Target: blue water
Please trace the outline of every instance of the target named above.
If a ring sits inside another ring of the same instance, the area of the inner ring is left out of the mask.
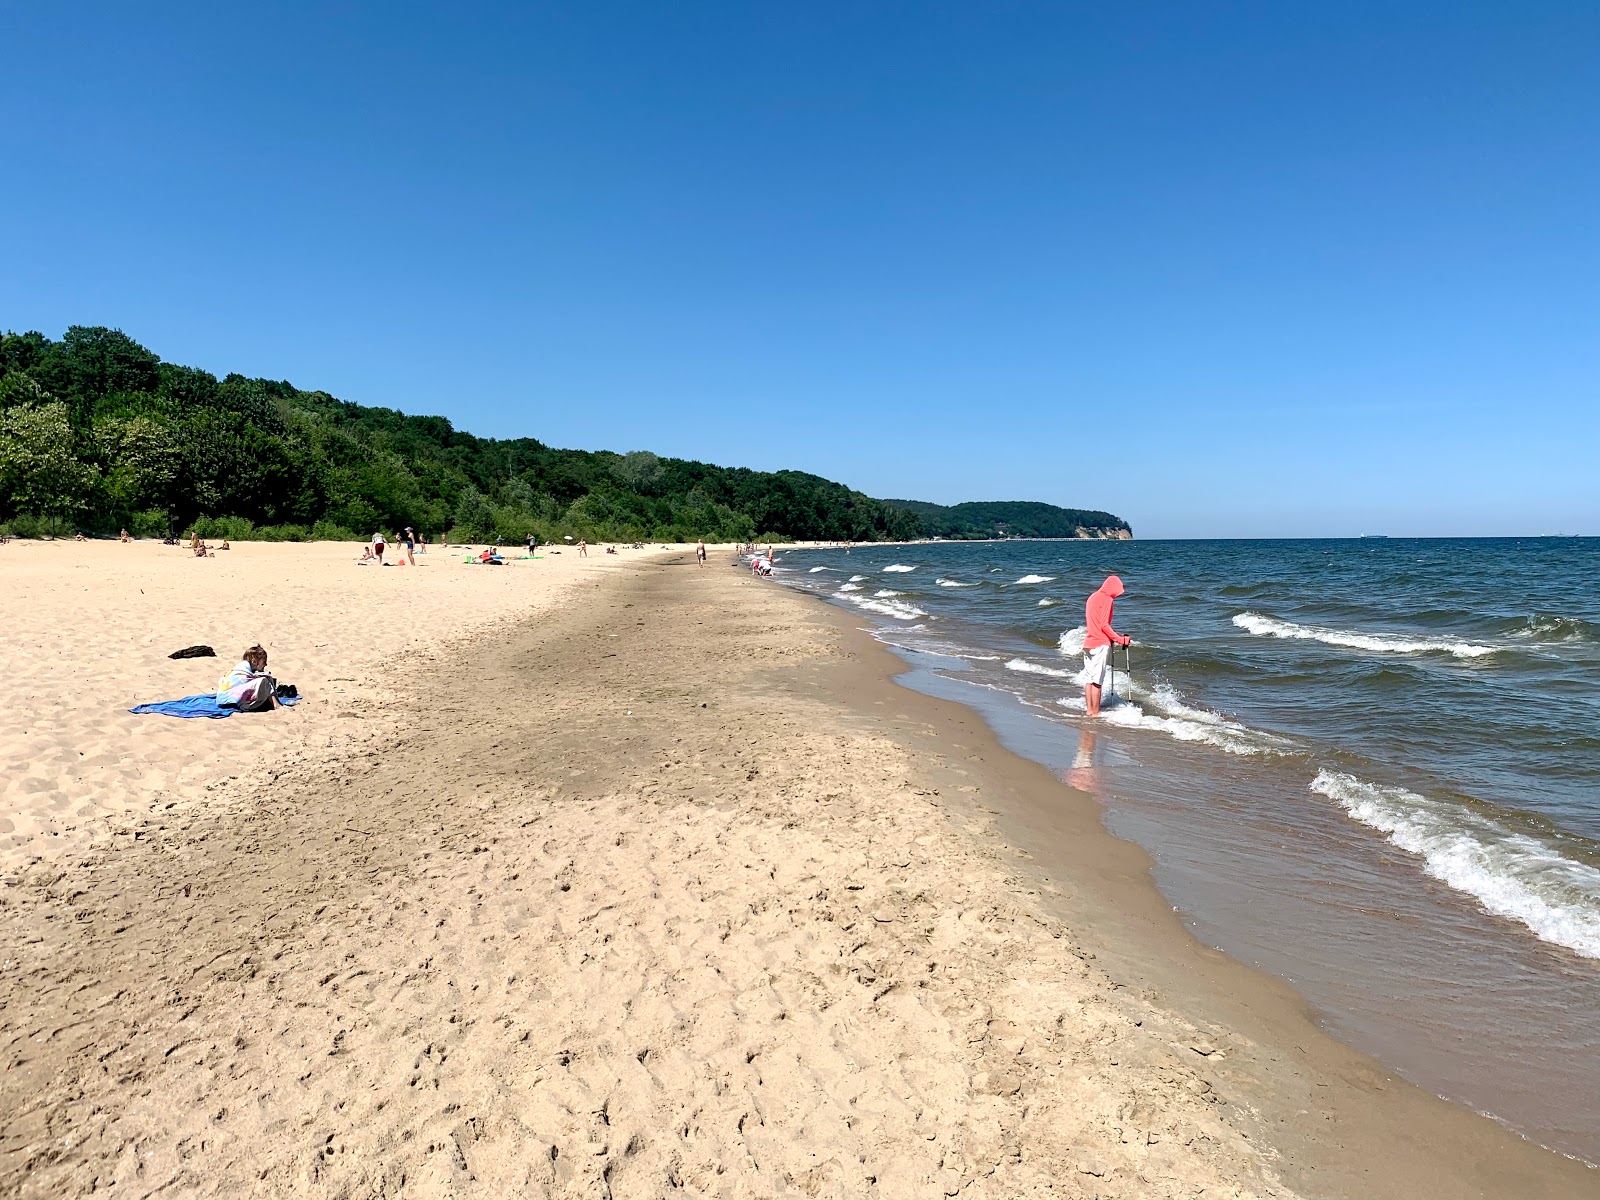
[[[790,552],[778,561],[780,579],[853,609],[882,640],[906,650],[980,708],[1003,697],[1045,721],[1027,751],[1072,777],[1075,764],[1114,763],[1092,777],[1114,830],[1144,843],[1157,860],[1157,879],[1204,938],[1296,981],[1337,1031],[1395,1061],[1409,1074],[1570,1152],[1600,1157],[1600,677],[1600,539],[953,543]],[[1086,718],[1078,685],[1084,597],[1112,571],[1126,582],[1115,625],[1136,639],[1111,704],[1098,722]],[[1503,1034],[1513,1008],[1534,1031]],[[1273,900],[1273,921],[1260,918],[1264,897]]]

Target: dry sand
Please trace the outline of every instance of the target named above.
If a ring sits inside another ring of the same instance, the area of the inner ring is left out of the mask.
[[[0,1193],[25,1195],[607,1196],[1064,1197],[1579,1195],[1574,1179],[1479,1118],[1352,1074],[1300,1081],[1330,1108],[1298,1114],[1299,1092],[1275,1099],[1280,1046],[1186,1011],[1103,959],[1108,937],[1156,947],[1190,971],[1155,902],[1118,927],[1116,876],[1153,898],[1135,858],[1098,830],[1082,797],[1000,751],[967,712],[896,689],[880,651],[813,600],[681,557],[677,561],[616,563],[486,602],[474,588],[517,587],[517,576],[344,581],[300,600],[302,630],[326,630],[336,608],[351,612],[317,664],[297,668],[312,694],[354,657],[390,649],[382,630],[422,593],[348,599],[350,586],[429,587],[430,619],[409,625],[449,654],[393,676],[386,705],[360,726],[340,721],[347,699],[295,711],[326,740],[249,743],[226,722],[179,722],[142,756],[218,760],[207,739],[274,754],[272,767],[207,793],[150,814],[82,815],[76,835],[93,848],[15,865],[0,896],[6,962],[0,972]],[[1075,816],[1084,880],[1049,879],[1006,839],[990,799],[1015,791]],[[168,581],[168,629],[189,631],[208,608],[180,609],[177,566],[150,559],[149,574]],[[1290,1137],[1285,1122],[1324,1123],[1361,1103],[1378,1115],[1372,1126]],[[93,728],[113,715],[67,695],[51,728]],[[1260,1037],[1316,1038],[1293,1014]],[[492,633],[449,643],[453,632],[501,618]],[[1244,1008],[1281,1007],[1271,990],[1254,989]]]
[[[501,621],[559,603],[580,580],[646,552],[594,548],[586,559],[572,549],[499,567],[465,566],[468,551],[434,547],[412,567],[355,567],[361,545],[242,543],[202,561],[183,548],[151,542],[17,542],[0,547],[0,711],[0,871],[32,856],[56,857],[108,828],[107,820],[197,801],[255,773],[291,747],[333,749],[344,742],[351,723],[371,720],[402,681],[448,658],[462,640]],[[260,720],[186,721],[128,714],[134,704],[209,691],[256,640],[268,647],[271,671],[306,694],[303,703]],[[168,660],[168,653],[200,642],[215,647],[216,659]]]

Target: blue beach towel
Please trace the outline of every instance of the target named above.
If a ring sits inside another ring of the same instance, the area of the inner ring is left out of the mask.
[[[235,715],[239,709],[220,705],[212,692],[190,696],[175,700],[142,704],[128,710],[134,714],[156,714],[188,719],[197,718],[221,719]],[[277,700],[279,705],[291,706],[298,702],[298,697],[284,697]]]

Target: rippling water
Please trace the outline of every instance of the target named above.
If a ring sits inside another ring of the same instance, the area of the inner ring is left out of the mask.
[[[1020,747],[1102,798],[1112,827],[1152,850],[1160,883],[1204,938],[1296,981],[1336,1028],[1436,1089],[1493,1112],[1549,1144],[1596,1160],[1600,1152],[1600,679],[1600,542],[1593,539],[1171,542],[1010,542],[794,552],[778,563],[783,580],[857,609],[880,637],[912,655],[977,705],[1023,704],[1040,722]],[[1116,676],[1120,702],[1090,723],[1078,688],[1084,597],[1112,570],[1126,581],[1115,624],[1134,637],[1130,671]]]

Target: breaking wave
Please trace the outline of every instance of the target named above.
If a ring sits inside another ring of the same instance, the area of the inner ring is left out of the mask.
[[[1028,574],[1016,580],[1016,584],[1036,584],[1054,581],[1057,577]]]
[[[861,590],[860,585],[846,581],[839,586],[838,591],[844,593],[853,592]]]
[[[868,598],[849,595],[845,598],[864,610],[873,612],[899,620],[910,621],[925,617],[927,613],[901,600],[881,598]]]
[[[1079,675],[1079,671],[1052,668],[1030,662],[1020,658],[1013,658],[1004,664],[1006,669],[1018,672],[1036,674],[1061,678],[1070,678]]]
[[[1112,691],[1116,698],[1101,709],[1100,719],[1109,724],[1164,733],[1178,741],[1209,744],[1232,754],[1246,756],[1295,754],[1298,749],[1287,740],[1249,728],[1213,712],[1186,705],[1175,690],[1163,684],[1148,692],[1134,684],[1124,672],[1112,671]],[[1064,708],[1082,710],[1085,704],[1081,698],[1071,697],[1056,701]],[[1130,696],[1138,696],[1144,703],[1135,702]]]
[[[1082,653],[1087,630],[1086,626],[1079,626],[1063,632],[1058,639],[1058,650],[1065,655],[1078,655]]]
[[[1288,639],[1311,640],[1334,646],[1377,652],[1398,653],[1443,652],[1462,658],[1475,658],[1498,653],[1500,648],[1450,639],[1418,637],[1378,633],[1368,634],[1300,625],[1247,610],[1231,618],[1234,625],[1254,635]]]
[[[1321,770],[1311,785],[1311,790],[1337,801],[1354,820],[1385,833],[1391,843],[1421,858],[1426,874],[1477,899],[1490,913],[1520,922],[1542,940],[1566,947],[1587,958],[1600,958],[1600,869],[1572,860],[1536,838],[1506,828],[1460,804],[1431,799],[1403,788],[1372,784],[1347,774]]]
[[[1537,614],[1528,618],[1525,625],[1514,630],[1511,636],[1547,642],[1587,642],[1600,641],[1600,626],[1579,618]]]
[[[883,568],[885,572],[893,573],[912,572],[918,568],[914,565],[892,564]]]
[[[978,583],[962,582],[939,577],[935,581],[938,586],[952,588],[966,588],[980,586]]]

